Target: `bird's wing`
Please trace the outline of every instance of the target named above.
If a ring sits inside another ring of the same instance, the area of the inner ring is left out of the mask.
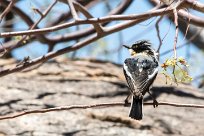
[[[135,85],[131,77],[131,75],[130,77],[127,73],[129,72],[126,72],[125,67],[123,67],[123,71],[128,85],[132,93],[135,89]]]
[[[144,58],[129,58],[125,60],[124,67],[123,67],[126,79],[129,87],[130,87],[131,91],[136,93],[139,92],[143,94],[144,95],[149,88],[153,82],[157,74],[158,70],[158,66],[157,62],[155,62],[151,60]]]

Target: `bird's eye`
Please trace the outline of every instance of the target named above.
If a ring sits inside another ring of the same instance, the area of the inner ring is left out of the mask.
[[[136,46],[133,46],[133,49],[136,49]]]

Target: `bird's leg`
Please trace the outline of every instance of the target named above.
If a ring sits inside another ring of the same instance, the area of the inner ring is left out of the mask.
[[[150,89],[148,92],[151,97],[152,97],[153,101],[153,106],[154,108],[158,107],[158,102],[157,101],[150,92]]]
[[[125,102],[124,106],[127,107],[129,104],[129,102],[128,102],[130,98],[130,96],[133,94],[131,93],[130,92],[124,101]]]

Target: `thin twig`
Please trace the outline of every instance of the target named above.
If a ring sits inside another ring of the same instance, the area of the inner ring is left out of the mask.
[[[176,30],[175,35],[173,48],[174,52],[174,57],[176,60],[177,56],[176,48],[178,37],[178,17],[177,10],[175,7],[173,11],[174,15],[174,21]]]
[[[71,59],[74,59],[77,55],[77,50],[73,52],[71,56]],[[80,30],[79,29],[79,26],[76,26],[76,31]],[[75,43],[77,43],[81,40],[78,39],[76,39]]]
[[[170,23],[167,31],[163,38],[162,39],[162,43],[168,34],[170,30],[172,22],[170,20]]]
[[[94,41],[98,40],[102,36],[95,34],[85,39],[84,40],[79,42],[72,46],[61,49],[60,50],[48,53],[47,54],[32,60],[28,63],[25,65],[23,65],[16,67],[8,69],[7,69],[0,71],[0,77],[3,76],[16,72],[20,71],[27,68],[37,64],[40,63],[44,62],[50,59],[69,52],[74,51],[81,48]],[[130,21],[118,24],[117,24],[114,26],[110,27],[106,29],[106,33],[104,33],[103,37],[110,34],[121,30],[125,28],[129,27],[133,25],[141,22],[145,20],[144,19],[142,20],[138,20]]]
[[[189,8],[199,11],[204,12],[204,4],[195,0],[184,0],[180,1],[183,2],[180,4],[184,7],[182,8]],[[196,25],[196,26],[200,26],[203,27],[204,25],[204,19],[201,17],[199,17],[195,15],[189,14],[190,19],[191,17],[191,22],[189,23]],[[180,19],[186,20],[187,16],[188,18],[188,13],[187,13],[184,11],[179,11],[179,13],[178,13],[180,17],[183,17]],[[151,1],[154,5],[158,5],[160,2],[160,0],[151,0]]]
[[[4,17],[5,16],[6,16],[9,11],[10,13],[11,8],[12,8],[16,1],[17,0],[11,0],[11,1],[7,7],[0,16],[0,23],[1,23]]]
[[[188,21],[186,30],[184,36],[183,40],[185,40],[186,37],[189,29],[190,25],[191,18],[190,18],[188,9],[186,9],[188,13]]]
[[[173,67],[172,74],[175,81],[174,81],[178,86],[178,82],[175,71],[176,70],[176,66],[174,65]]]
[[[0,57],[2,57],[6,54],[8,53],[6,49],[4,47],[1,41],[0,42],[1,49],[2,47],[4,50],[5,51],[0,53]]]
[[[59,30],[70,27],[76,25],[85,24],[89,24],[100,23],[113,21],[122,20],[133,20],[131,21],[144,20],[148,19],[151,17],[159,16],[172,13],[174,9],[170,8],[166,9],[167,8],[162,8],[164,9],[152,10],[146,13],[141,14],[123,15],[112,15],[105,17],[97,18],[83,19],[76,21],[78,22],[73,21],[65,23],[51,27],[39,29],[33,30],[22,31],[16,32],[8,32],[0,33],[0,37],[7,37],[14,36],[25,35],[42,34],[49,32],[51,32]],[[115,25],[116,28],[119,25],[124,24],[122,23]]]
[[[33,30],[47,15],[57,2],[57,0],[55,0],[45,11],[43,14],[40,10],[36,9],[35,9],[40,15],[40,19],[32,25],[29,29],[29,30]],[[20,44],[24,41],[26,40],[27,36],[28,35],[26,35],[22,37],[17,43],[14,47],[19,45]]]
[[[82,13],[88,18],[93,18],[93,16],[85,9],[87,8],[85,8],[80,4],[78,2],[74,2],[74,5],[76,8],[77,9]],[[104,32],[102,27],[101,24],[97,23],[92,25],[94,26],[94,27],[98,34],[98,35],[102,35]]]
[[[163,17],[162,15],[157,21],[155,25],[157,33],[157,36],[159,40],[159,45],[157,50],[158,54],[162,45],[162,40],[160,35],[159,24]]]
[[[179,49],[187,45],[193,41],[203,30],[204,29],[199,29],[195,34],[188,39],[188,41],[186,41],[186,42],[181,44],[176,47],[176,49]],[[172,50],[172,49],[165,51],[162,53],[160,53],[161,56],[165,55],[173,51]]]
[[[78,39],[86,37],[94,33],[95,33],[95,31],[94,27],[90,27],[85,29],[77,31],[64,34],[63,35],[61,34],[53,36],[46,37],[45,35],[36,35],[30,36],[30,38],[26,41],[26,45],[27,44],[33,41],[37,38],[40,42],[44,44],[44,43],[48,44],[53,43],[60,43]],[[131,0],[123,0],[125,1],[121,1],[119,5],[115,8],[110,11],[107,15],[114,15],[123,13],[130,5],[133,1]],[[30,17],[21,10],[20,8],[13,6],[12,11],[13,12],[14,12],[23,19],[24,22],[29,26],[34,24]],[[54,26],[63,22],[64,19],[67,20],[66,19],[70,20],[71,14],[69,11],[68,15],[61,15],[61,18],[55,18],[59,21],[50,22],[52,23],[46,27]],[[17,46],[15,46],[17,42],[15,41],[5,42],[4,45],[5,49],[10,50],[8,49],[13,49],[21,47],[25,45],[24,43],[21,44]],[[90,2],[90,3],[87,1],[89,4],[88,5],[84,4],[84,2],[80,1],[81,2],[85,5],[86,5],[86,8],[90,8],[91,7],[95,4],[99,2],[98,1],[94,1]],[[2,6],[7,7],[7,6],[9,3],[5,1],[2,1]],[[111,22],[106,22],[108,23],[102,23],[102,26],[105,26]],[[2,52],[5,50],[1,48],[0,47],[0,52]],[[154,7],[154,9],[158,9],[158,7]],[[37,25],[36,28],[37,29],[38,29]]]
[[[90,105],[77,105],[63,106],[51,108],[44,109],[28,110],[27,110],[20,112],[8,115],[0,116],[0,120],[12,119],[15,118],[26,115],[30,114],[43,113],[54,112],[58,111],[62,111],[74,109],[80,109],[97,108],[101,108],[117,106],[125,106],[126,103],[124,102],[111,102],[109,103],[92,104]],[[167,102],[159,102],[158,105],[163,106],[161,105],[166,106],[181,107],[196,108],[204,108],[204,105],[190,104],[183,104]],[[149,102],[145,102],[144,105],[153,105],[153,103]]]
[[[43,14],[39,9],[35,8],[33,8],[34,12],[37,12],[42,18]]]
[[[45,55],[42,56],[37,58],[30,61],[25,65],[20,65],[20,66],[8,69],[7,69],[0,71],[0,77],[3,76],[16,72],[21,71],[27,68],[35,65],[41,63],[45,62],[50,59],[56,57],[65,53],[66,53],[77,50],[81,48],[94,41],[98,40],[102,36],[95,34],[85,39],[84,40],[79,42],[72,46],[68,47],[66,47],[57,51],[50,52]],[[121,30],[129,27],[139,23],[145,20],[146,19],[139,19],[137,20],[129,21],[122,23],[120,23],[106,29],[106,33],[104,33],[103,37],[110,34]]]
[[[68,4],[69,7],[72,15],[75,21],[78,21],[79,19],[78,15],[77,14],[77,13],[73,4],[73,0],[67,0]]]
[[[7,69],[0,71],[0,77],[3,76],[16,72],[23,70],[27,68],[35,65],[41,63],[45,62],[50,59],[63,54],[69,52],[76,50],[83,47],[88,44],[100,38],[100,37],[96,36],[98,35],[94,35],[88,38],[83,40],[84,41],[79,42],[74,45],[73,46],[64,48],[57,51],[50,52],[45,55],[42,56],[35,59],[31,60],[25,65],[21,65],[13,68]]]

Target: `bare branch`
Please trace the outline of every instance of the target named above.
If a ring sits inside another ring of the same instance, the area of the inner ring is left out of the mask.
[[[191,24],[202,27],[204,26],[204,19],[201,17],[196,16],[189,13],[183,10],[179,10],[178,14],[180,18],[184,20],[185,21],[190,18],[190,24]]]
[[[95,41],[102,37],[96,34],[95,34],[84,40],[79,42],[72,46],[64,48],[54,52],[51,52],[45,55],[38,58],[32,60],[24,65],[20,65],[20,66],[9,69],[7,69],[0,71],[0,77],[3,76],[16,72],[20,71],[37,64],[40,63],[44,62],[50,59],[63,54],[66,53],[77,50],[77,49],[81,48],[94,41]],[[143,19],[139,19],[137,20],[129,21],[115,25],[115,26],[107,28],[105,31],[106,31],[103,36],[103,37],[110,34],[121,30],[129,27],[136,24],[141,22],[145,20]]]
[[[76,109],[82,109],[95,108],[99,108],[99,107],[101,108],[117,106],[125,106],[126,103],[124,102],[112,102],[108,103],[104,103],[88,105],[78,105],[62,106],[53,108],[41,109],[32,110],[28,110],[13,114],[9,115],[0,116],[0,120],[12,119],[15,118],[26,115],[30,114],[45,113],[51,112],[62,111]],[[163,106],[167,106],[180,107],[197,108],[204,108],[204,105],[190,104],[183,104],[167,102],[159,102],[158,105]],[[145,103],[143,104],[145,105],[153,105],[153,103],[147,102]]]
[[[204,25],[204,19],[201,17],[196,16],[186,12],[187,11],[182,10],[182,8],[177,8],[179,17],[182,17],[180,18],[186,20],[186,18],[191,18],[190,24],[192,24],[203,27]],[[183,1],[181,5],[182,5],[183,8],[192,8],[199,11],[204,11],[204,6],[203,6],[204,4],[201,3],[197,1],[193,0],[187,0]],[[155,5],[161,4],[160,3],[160,1],[158,0],[151,0],[151,2]]]
[[[22,35],[42,34],[44,33],[51,32],[66,28],[76,25],[85,24],[89,24],[100,23],[113,21],[122,20],[138,20],[136,19],[144,20],[149,19],[151,17],[159,16],[171,13],[173,12],[173,8],[162,8],[164,9],[153,10],[143,14],[139,14],[125,15],[112,15],[105,17],[97,18],[83,19],[76,21],[78,22],[73,21],[59,25],[54,26],[52,27],[39,29],[26,31],[12,32],[10,32],[0,33],[0,37],[6,37]]]
[[[21,16],[21,18],[28,26],[32,26],[34,23],[32,19],[25,13],[19,8],[15,6],[13,6],[11,10],[12,12],[19,15],[20,18]],[[48,39],[43,35],[39,36],[36,36],[40,39],[38,40],[43,43],[44,41],[44,43],[49,41],[49,39]],[[6,1],[4,1],[2,0],[1,3],[2,6],[7,7],[9,3]],[[10,46],[12,43],[12,46],[15,46],[16,44],[16,42],[11,41]],[[39,28],[37,26],[34,28]],[[1,50],[0,50],[1,52],[3,51]],[[5,47],[6,49],[6,46]]]
[[[12,8],[16,1],[17,0],[11,0],[11,1],[7,7],[0,16],[0,23],[1,23],[4,17],[4,15],[5,17],[7,13],[10,12],[11,8]]]
[[[188,13],[188,21],[186,30],[184,36],[183,40],[185,40],[186,37],[189,29],[190,25],[191,18],[189,16],[189,12],[187,8],[186,10]]]
[[[36,11],[42,18],[43,14],[40,10],[36,8],[32,8],[32,11],[33,9],[35,13]]]
[[[93,18],[93,16],[80,4],[76,2],[74,2],[74,7],[75,5],[77,9],[81,12],[88,18]],[[102,27],[101,24],[95,23],[97,24],[93,24],[94,27],[99,35],[102,35],[104,32]]]
[[[71,13],[75,21],[78,21],[79,19],[79,18],[75,9],[75,8],[73,4],[73,0],[67,0]]]
[[[196,0],[185,0],[185,4],[189,5],[188,6],[188,7],[201,12],[204,12],[204,4]]]
[[[163,17],[162,15],[157,21],[155,25],[157,33],[157,36],[159,40],[159,45],[157,50],[158,54],[162,45],[162,40],[160,35],[159,24]]]
[[[176,29],[174,41],[174,47],[173,45],[174,53],[174,57],[176,60],[177,56],[176,48],[178,37],[178,19],[177,10],[175,7],[173,11],[174,15],[174,21]]]
[[[188,41],[186,41],[186,42],[181,44],[176,47],[176,49],[179,49],[187,45],[193,41],[201,32],[202,31],[204,30],[202,29],[201,29],[197,31],[193,36],[188,39]],[[171,52],[172,52],[172,49],[165,51],[162,53],[160,53],[160,56],[162,56]]]
[[[84,46],[100,38],[100,37],[96,36],[98,35],[94,35],[82,41],[77,43],[73,46],[64,48],[54,52],[50,52],[45,55],[35,59],[31,60],[24,65],[17,66],[13,68],[9,69],[7,69],[0,71],[0,77],[3,76],[16,72],[23,70],[27,68],[35,65],[39,63],[42,63],[50,59],[63,54],[69,52],[76,50],[83,47]]]
[[[57,2],[57,0],[55,0],[45,11],[44,13],[43,13],[37,9],[35,9],[41,16],[39,20],[32,25],[29,29],[29,30],[33,30],[47,15],[53,7]],[[26,40],[27,36],[27,35],[23,37],[16,43],[16,45],[12,47],[14,48],[10,48],[11,51],[11,49],[15,48],[15,46],[17,46],[22,43],[22,42]]]
[[[45,43],[59,43],[67,41],[74,40],[85,37],[89,36],[91,34],[95,33],[95,31],[93,27],[91,27],[86,29],[73,32],[62,35],[53,36],[49,38],[44,36],[45,35],[29,36],[31,37],[27,40],[27,44],[28,42],[32,42],[36,37],[38,38],[40,42]],[[134,1],[131,0],[123,0],[118,6],[108,13],[108,15],[120,14],[121,13],[125,10],[126,10],[129,5]],[[14,6],[12,9],[12,11],[18,14],[28,25],[32,25],[34,24],[30,17],[25,14],[18,8]],[[11,42],[4,43],[4,48],[7,49],[13,49],[24,46],[24,43],[22,43],[18,46],[15,46],[17,42],[15,41],[9,41]],[[93,4],[96,4],[97,2],[98,1],[94,1],[87,5],[88,7]],[[2,4],[6,7],[9,3],[8,3],[5,1],[4,0]],[[103,26],[107,25],[109,22],[107,23],[102,23]],[[1,48],[0,47],[0,52],[2,52],[5,50]],[[55,25],[57,24],[56,20],[53,25]],[[81,1],[83,4],[87,2],[85,2]],[[61,21],[57,22],[60,23]],[[36,27],[37,29],[37,26]]]

